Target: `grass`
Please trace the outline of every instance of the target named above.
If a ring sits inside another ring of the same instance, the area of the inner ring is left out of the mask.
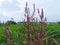
[[[12,33],[11,36],[11,41],[14,43],[14,37],[16,37],[16,41],[18,45],[23,45],[23,42],[26,41],[25,28],[23,25],[24,24],[16,25],[11,24],[10,26],[9,24],[9,27]],[[48,39],[49,41],[52,37],[52,33],[53,35],[57,34],[59,35],[54,36],[54,39],[56,39],[56,41],[60,43],[60,25],[56,24],[48,24],[47,27],[47,33],[49,38]],[[6,30],[4,25],[1,25],[0,28],[0,45],[7,45],[6,34]],[[38,28],[41,28],[39,26],[38,24]],[[14,45],[16,44],[12,44]],[[50,38],[50,36],[51,36],[51,37]]]

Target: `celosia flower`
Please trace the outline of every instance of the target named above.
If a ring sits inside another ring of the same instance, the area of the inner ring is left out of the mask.
[[[27,17],[27,22],[30,22],[30,18],[28,14]]]
[[[25,13],[28,13],[27,2],[26,2]]]
[[[46,23],[47,19],[45,18],[41,23],[41,25],[45,27],[46,25]]]
[[[26,1],[26,8],[28,4],[27,3]]]
[[[6,30],[7,34],[11,34],[11,32],[9,28],[7,26]]]
[[[44,17],[43,8],[42,9],[40,18],[42,19]]]
[[[34,9],[31,17],[32,19],[35,13],[35,4],[33,4],[33,9]]]
[[[45,24],[45,22],[41,22],[41,25],[44,26]]]
[[[40,36],[40,32],[38,31],[36,31],[36,35],[39,36]]]
[[[46,16],[44,21],[46,22],[47,20]]]
[[[7,40],[8,45],[12,44],[11,43],[11,41],[9,37]]]
[[[38,10],[38,15],[40,12],[38,8]]]
[[[34,11],[35,13],[35,4],[33,4]]]

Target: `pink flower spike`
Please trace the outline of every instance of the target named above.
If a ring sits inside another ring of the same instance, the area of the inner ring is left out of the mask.
[[[9,37],[7,40],[8,45],[10,45],[11,41]]]
[[[41,16],[41,20],[44,16],[44,14],[43,9],[42,7]]]
[[[40,13],[39,9],[37,9],[38,11],[38,15]]]
[[[7,34],[10,34],[11,33],[9,28],[7,26],[6,30]]]
[[[47,19],[45,16],[45,21],[46,23]]]
[[[33,4],[34,11],[35,13],[35,4]]]
[[[27,3],[26,1],[26,8],[28,4]]]
[[[28,14],[27,17],[27,21],[30,22],[30,18]]]
[[[39,36],[40,36],[40,32],[38,31],[35,33]]]

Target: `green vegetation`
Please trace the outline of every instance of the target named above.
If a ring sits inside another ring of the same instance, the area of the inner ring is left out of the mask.
[[[19,24],[13,25],[15,24],[11,24],[10,26],[9,24],[9,27],[12,33],[11,35],[11,39],[12,43],[14,43],[14,39],[16,36],[16,41],[18,45],[23,45],[23,43],[26,39],[25,30],[25,28],[23,24],[17,25]],[[46,29],[47,28],[46,32],[48,35],[48,39],[50,42],[51,38],[53,38],[58,42],[53,42],[55,43],[59,42],[57,43],[60,43],[60,25],[58,24],[47,24],[47,25]],[[4,25],[0,25],[0,45],[7,45],[7,42],[6,37],[7,39],[6,34],[6,29]],[[38,28],[41,28],[39,26],[38,24]],[[16,44],[11,44],[14,45]]]

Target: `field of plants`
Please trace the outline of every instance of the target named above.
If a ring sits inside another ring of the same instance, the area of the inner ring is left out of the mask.
[[[11,33],[9,37],[11,38],[11,42],[12,44],[10,45],[23,45],[24,43],[25,41],[26,43],[26,36],[25,32],[26,34],[25,30],[26,32],[24,25],[23,24],[15,25],[11,24],[10,26],[9,24],[9,28],[11,32]],[[50,44],[47,45],[49,45],[52,43],[50,42],[53,41],[53,45],[60,45],[59,42],[60,44],[60,25],[56,24],[49,24],[48,23],[47,28],[46,32],[47,30],[46,34],[47,32],[48,43],[50,43]],[[7,33],[6,35],[6,29],[4,25],[1,25],[0,28],[0,45],[7,45],[7,35],[6,37]],[[39,25],[38,24],[38,29],[40,29]],[[52,40],[53,38],[55,40]]]
[[[35,13],[36,9],[35,11],[35,3],[33,6],[33,10],[34,8],[32,15],[33,16],[30,16],[29,9],[27,5],[28,5],[26,1],[25,14],[24,13],[25,16],[27,21],[26,22],[24,18],[24,22],[23,22],[19,24],[18,23],[16,24],[11,24],[5,23],[7,24],[1,24],[0,27],[0,45],[60,45],[60,23],[47,24],[47,19],[45,18],[44,17],[43,7],[41,10],[41,14],[39,8],[37,11],[39,16],[41,20],[39,23],[37,17],[35,20],[33,17]]]

